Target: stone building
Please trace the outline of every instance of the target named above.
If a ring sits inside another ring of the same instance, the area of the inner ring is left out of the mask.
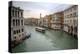
[[[31,25],[38,26],[38,19],[36,18],[25,18],[24,23],[26,25]]]
[[[13,6],[13,2],[11,2],[13,1],[9,2],[9,22],[10,20],[9,24],[10,22],[10,27],[8,28],[12,29],[8,32],[11,32],[11,37],[10,35],[11,39],[11,43],[12,42],[16,41],[17,42],[21,41],[24,36],[25,38],[24,25],[24,21],[23,14],[23,10],[19,8],[21,7],[17,7]]]
[[[44,15],[43,22],[43,27],[44,27],[48,28],[49,26],[49,18],[47,14],[45,17]]]
[[[78,6],[76,5],[74,5],[70,7],[65,10],[64,11],[64,31],[69,33],[73,35],[77,35],[77,31],[78,23]]]
[[[43,27],[43,22],[44,22],[42,17],[41,19],[40,17],[39,22],[39,26]]]
[[[41,21],[42,22],[42,26],[47,28],[51,28],[51,15],[47,15],[43,17]]]
[[[51,14],[49,15],[48,16],[48,28],[51,28],[51,24],[52,16]]]
[[[59,12],[57,12],[53,14],[52,15],[51,24],[51,28],[57,30],[62,29],[63,25],[63,11]]]

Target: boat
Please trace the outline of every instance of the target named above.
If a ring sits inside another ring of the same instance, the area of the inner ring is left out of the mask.
[[[30,38],[31,37],[31,33],[27,33],[26,38]]]
[[[45,33],[45,29],[40,27],[36,27],[35,30],[39,32]]]
[[[27,39],[31,37],[31,33],[26,33],[25,37],[23,37],[23,39],[24,41],[27,37]]]

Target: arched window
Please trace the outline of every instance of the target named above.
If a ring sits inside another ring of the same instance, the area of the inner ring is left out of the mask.
[[[20,20],[18,18],[18,26],[20,26]]]
[[[13,19],[13,26],[15,26],[15,19]]]
[[[16,31],[14,29],[13,34],[16,34]]]
[[[23,13],[21,11],[21,17],[23,17]]]
[[[21,25],[23,25],[23,20],[21,20]]]
[[[23,33],[23,29],[22,27],[22,31]]]
[[[11,16],[15,17],[14,16],[14,10],[11,11]]]
[[[17,25],[17,18],[16,20],[16,27]]]

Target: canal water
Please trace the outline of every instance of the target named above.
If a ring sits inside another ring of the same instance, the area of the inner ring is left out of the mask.
[[[42,33],[35,31],[35,26],[25,26],[25,30],[27,33],[31,33],[31,37],[28,39],[24,40],[24,42],[20,44],[13,49],[12,48],[12,52],[29,52],[42,51],[46,51],[59,50],[73,49],[77,49],[78,47],[78,40],[74,38],[70,35],[62,31],[48,30],[47,29],[45,33]]]

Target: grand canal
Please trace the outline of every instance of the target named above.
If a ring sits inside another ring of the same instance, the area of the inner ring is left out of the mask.
[[[42,33],[35,31],[35,27],[37,26],[25,26],[25,31],[31,33],[31,37],[28,39],[24,40],[24,42],[15,47],[12,51],[15,52],[31,52],[40,51],[44,51],[57,50],[71,49],[77,49],[78,47],[78,40],[74,38],[70,35],[62,31],[49,30],[49,29],[45,31],[47,32],[43,33]]]

